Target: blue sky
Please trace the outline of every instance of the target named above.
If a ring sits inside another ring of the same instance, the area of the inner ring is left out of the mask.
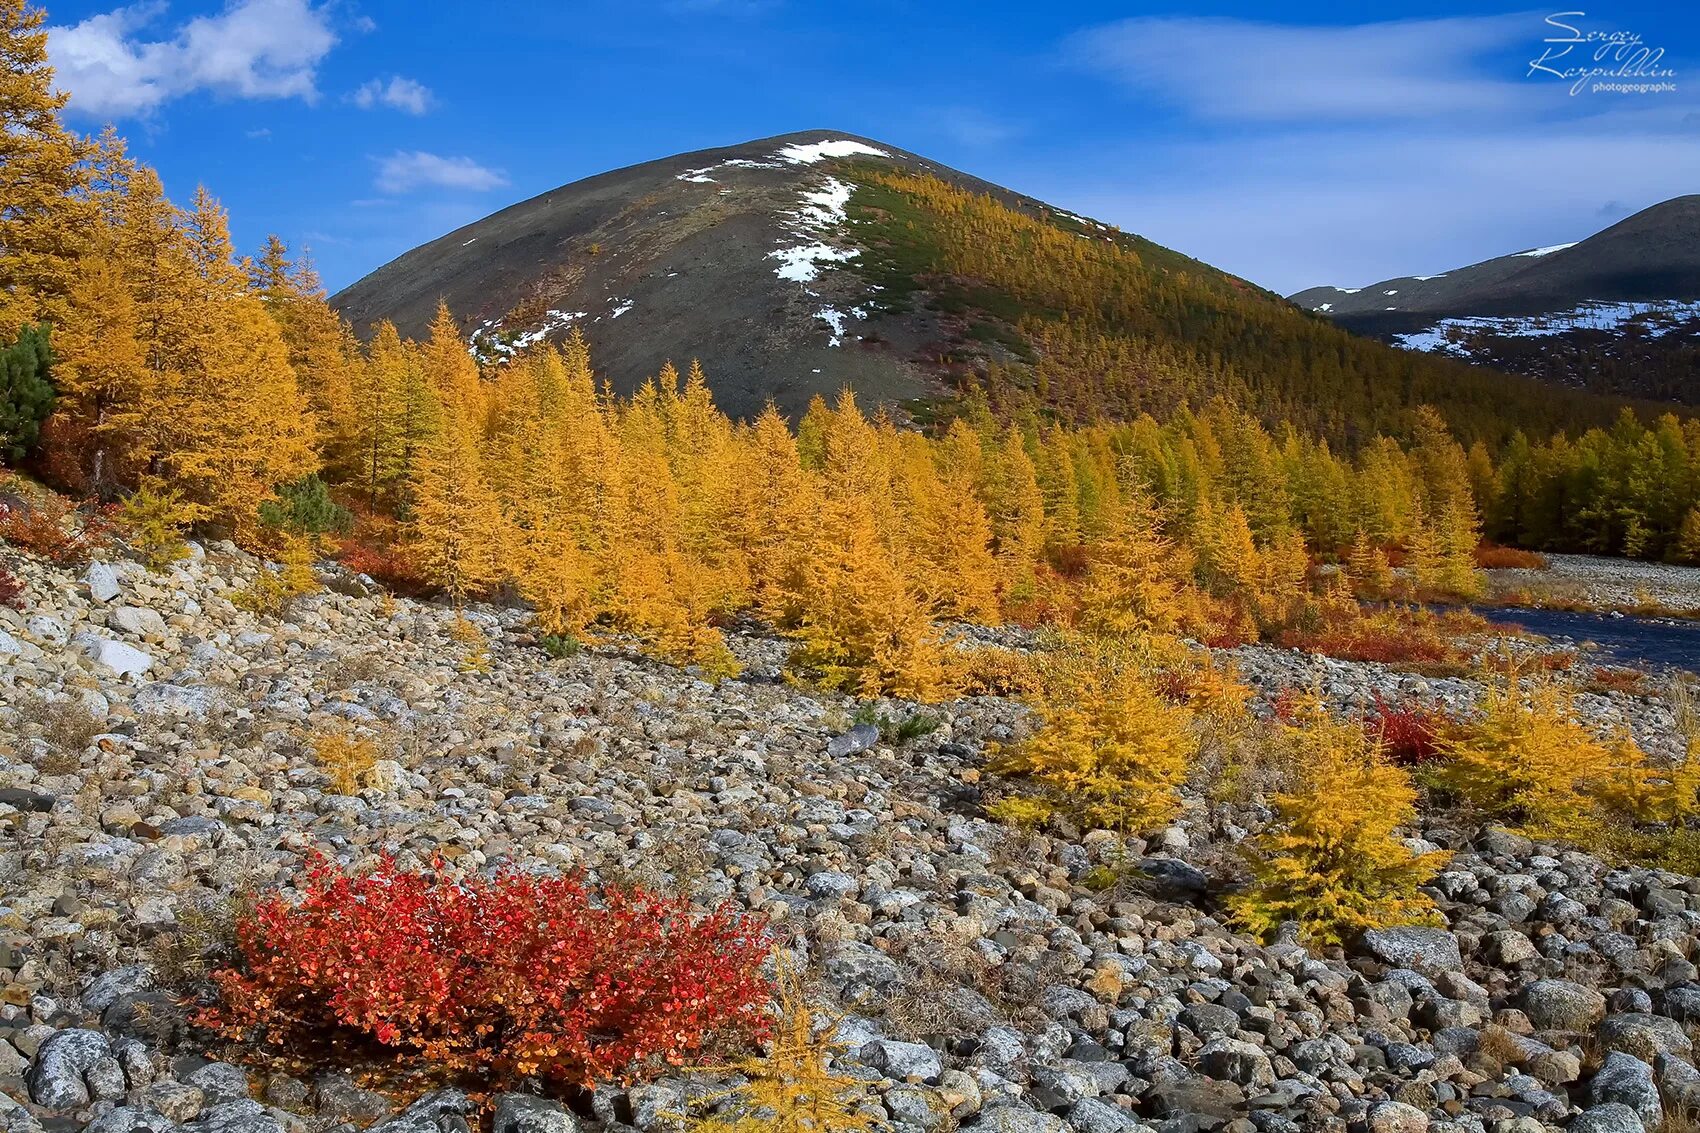
[[[141,0],[136,4],[50,3],[51,51],[80,129],[114,121],[180,200],[202,182],[230,208],[237,241],[251,249],[270,231],[309,248],[333,291],[415,245],[511,203],[596,172],[660,156],[818,126],[870,136],[1137,232],[1284,292],[1319,283],[1359,284],[1398,274],[1435,272],[1511,250],[1575,240],[1636,210],[1700,186],[1700,6],[1646,2],[1525,9],[1455,5],[1205,3],[1182,6],[939,0],[591,0],[465,4],[371,0]],[[1545,44],[1605,32],[1631,33],[1653,51],[1676,91],[1571,93],[1569,80],[1529,69],[1545,51],[1553,70],[1589,65],[1598,44]]]

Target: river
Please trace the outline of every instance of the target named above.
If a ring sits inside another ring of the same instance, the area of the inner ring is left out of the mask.
[[[1677,668],[1700,672],[1700,621],[1542,609],[1494,607],[1476,609],[1477,613],[1497,623],[1517,625],[1530,632],[1552,639],[1568,638],[1578,643],[1591,642],[1599,647],[1592,655],[1598,661],[1629,667],[1657,669]]]

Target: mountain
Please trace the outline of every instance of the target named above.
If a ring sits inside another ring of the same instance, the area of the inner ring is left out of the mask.
[[[878,141],[837,132],[809,131],[671,157],[591,177],[524,201],[414,249],[332,297],[362,336],[386,318],[408,336],[422,336],[440,298],[469,331],[471,350],[492,363],[530,343],[583,330],[599,374],[627,393],[667,362],[702,361],[719,404],[737,417],[755,414],[769,398],[790,415],[849,384],[863,398],[926,420],[966,390],[976,390],[1002,412],[1033,409],[1071,421],[1163,412],[1218,396],[1341,441],[1403,427],[1413,404],[1435,403],[1466,437],[1503,435],[1510,421],[1535,430],[1611,418],[1616,402],[1557,398],[1529,383],[1353,337],[1269,291],[1167,248]]]
[[[1657,204],[1579,242],[1525,250],[1435,275],[1397,277],[1359,288],[1313,287],[1290,296],[1298,305],[1327,315],[1344,328],[1414,350],[1440,354],[1598,392],[1700,403],[1700,195],[1688,195]]]
[[[841,267],[852,248],[838,235],[851,189],[831,174],[845,158],[875,159],[892,168],[944,177],[975,192],[997,193],[1013,207],[1044,206],[893,147],[843,133],[814,131],[674,156],[586,178],[510,207],[398,257],[332,298],[363,335],[379,318],[393,320],[404,335],[422,336],[441,297],[473,333],[482,352],[491,356],[579,326],[592,344],[598,371],[626,393],[668,361],[699,359],[711,375],[718,403],[737,416],[751,415],[771,396],[785,412],[802,412],[813,394],[849,384],[875,401],[903,402],[945,393],[936,373],[910,357],[926,355],[937,328],[882,319],[878,348],[867,346],[865,292]]]

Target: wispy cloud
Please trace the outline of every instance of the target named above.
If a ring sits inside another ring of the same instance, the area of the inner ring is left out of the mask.
[[[49,51],[59,87],[71,92],[71,108],[91,116],[118,118],[147,115],[169,101],[202,90],[230,98],[317,100],[317,67],[338,41],[329,19],[329,7],[306,0],[232,0],[221,13],[196,18],[162,35],[150,30],[166,9],[164,3],[146,2],[91,16],[74,25],[50,28]]]
[[[1218,19],[1131,19],[1083,31],[1065,41],[1062,57],[1077,68],[1110,78],[1172,121],[1165,132],[1131,131],[1118,142],[1101,141],[1075,167],[1092,173],[1047,186],[1045,170],[1024,187],[1286,293],[1317,284],[1359,285],[1406,274],[1430,274],[1516,250],[1582,239],[1617,217],[1691,190],[1700,180],[1700,155],[1683,123],[1696,109],[1693,95],[1572,96],[1565,81],[1527,72],[1552,30],[1538,12],[1501,16],[1394,21],[1329,27]]]
[[[994,116],[972,106],[947,106],[932,112],[924,117],[923,121],[930,124],[944,135],[961,144],[975,147],[994,146],[1010,140],[1023,132],[1023,128],[1014,122]]]
[[[348,98],[361,109],[390,108],[421,116],[428,112],[435,100],[430,88],[414,80],[398,75],[388,79],[374,78],[356,89]]]
[[[1535,47],[1542,33],[1539,19],[1518,15],[1392,21],[1351,26],[1280,25],[1227,18],[1136,17],[1085,31],[1068,41],[1065,53],[1076,61],[1135,90],[1208,118],[1247,120],[1319,120],[1408,119],[1526,105],[1537,92],[1512,74],[1484,76],[1476,64],[1482,56],[1520,46]]]
[[[483,166],[467,156],[447,157],[423,151],[398,151],[379,159],[375,185],[383,193],[400,194],[427,187],[481,192],[507,185],[509,181],[501,171]]]

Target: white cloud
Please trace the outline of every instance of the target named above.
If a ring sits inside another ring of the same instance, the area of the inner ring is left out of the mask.
[[[1121,226],[1284,294],[1319,284],[1357,286],[1407,274],[1431,274],[1522,249],[1579,240],[1631,212],[1693,190],[1700,181],[1700,147],[1674,145],[1672,136],[1615,129],[1610,121],[1556,135],[1515,128],[1474,133],[1342,131],[1321,136],[1280,132],[1228,144],[1200,141],[1097,148],[1093,180],[1049,183],[1045,172],[1021,185],[1026,192]],[[1608,201],[1623,211],[1602,218]]]
[[[482,166],[469,157],[446,157],[422,151],[398,151],[378,159],[378,171],[375,184],[380,191],[392,194],[406,193],[421,186],[471,191],[485,191],[509,184],[506,176],[500,171]]]
[[[150,38],[149,27],[165,12],[163,3],[146,2],[91,16],[72,26],[50,28],[49,49],[58,87],[71,93],[71,107],[88,115],[111,118],[146,115],[170,100],[203,90],[227,97],[250,99],[300,98],[310,103],[317,99],[316,67],[337,42],[326,6],[315,6],[311,0],[231,0],[220,14],[195,18],[162,38]]]
[[[1276,25],[1228,18],[1148,17],[1128,19],[1077,34],[1066,45],[1073,59],[1146,94],[1209,118],[1246,120],[1403,119],[1521,107],[1550,92],[1542,85],[1523,82],[1521,70],[1508,65],[1501,76],[1481,76],[1475,64],[1485,54],[1526,46],[1535,53],[1544,32],[1538,18],[1520,15],[1409,20],[1342,26]]]
[[[362,85],[349,96],[351,101],[361,109],[374,109],[381,106],[399,110],[416,115],[424,115],[434,102],[434,96],[428,87],[414,80],[401,76],[393,76],[386,81],[377,77]]]
[[[1023,190],[1133,231],[1286,294],[1317,283],[1355,286],[1408,274],[1432,274],[1510,252],[1582,239],[1616,218],[1688,191],[1700,181],[1700,148],[1692,145],[1693,94],[1571,97],[1564,82],[1525,74],[1550,31],[1536,12],[1505,16],[1399,21],[1332,27],[1278,25],[1230,19],[1131,19],[1079,33],[1064,44],[1070,61],[1126,85],[1144,100],[1174,107],[1167,129],[1149,130],[1150,109],[1119,144],[1101,142],[1072,161],[1051,162],[1022,184]]]

